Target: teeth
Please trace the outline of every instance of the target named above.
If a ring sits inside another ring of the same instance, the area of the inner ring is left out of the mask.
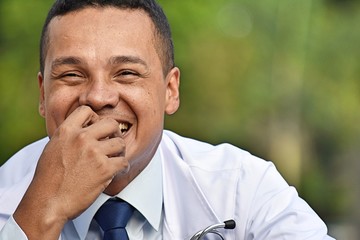
[[[129,124],[127,123],[121,123],[119,124],[119,128],[121,132],[121,133],[125,133],[128,129],[129,128]]]

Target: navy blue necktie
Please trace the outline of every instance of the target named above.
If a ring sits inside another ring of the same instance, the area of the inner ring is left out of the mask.
[[[127,233],[125,229],[128,221],[132,215],[134,209],[131,205],[126,202],[119,199],[110,199],[102,205],[97,212],[94,217],[97,222],[104,232],[104,236],[103,240],[129,240]]]

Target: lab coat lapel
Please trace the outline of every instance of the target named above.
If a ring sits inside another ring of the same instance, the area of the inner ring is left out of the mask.
[[[33,177],[33,172],[32,172],[28,174],[21,180],[21,181],[10,188],[6,189],[6,193],[2,194],[0,190],[0,212],[4,214],[12,215],[16,209],[19,204],[29,185]]]
[[[33,178],[36,166],[40,156],[44,148],[48,141],[48,138],[46,137],[29,145],[25,147],[10,158],[2,167],[0,173],[0,211],[1,213],[10,215],[13,214],[24,195],[27,189]],[[22,166],[19,168],[16,166]]]
[[[163,168],[164,210],[164,218],[163,239],[189,239],[198,231],[212,224],[220,222],[213,210],[204,196],[202,191],[199,187],[188,165],[182,160],[180,156],[176,155],[177,149],[170,149],[175,147],[170,144],[165,147],[163,146],[161,151]]]

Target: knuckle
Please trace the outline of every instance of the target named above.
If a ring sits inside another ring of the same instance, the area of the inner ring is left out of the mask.
[[[77,139],[80,143],[84,145],[88,141],[89,137],[86,131],[82,131],[77,135]]]
[[[123,140],[119,137],[118,137],[114,139],[115,141],[114,148],[118,149],[117,150],[117,156],[122,157],[126,156],[125,155],[126,146]]]
[[[130,169],[130,163],[127,161],[122,161],[122,168],[119,172],[119,173],[124,174],[128,173]]]
[[[94,147],[90,147],[87,151],[87,155],[92,158],[93,158],[100,155],[101,154],[99,148]],[[100,166],[102,165],[100,162]]]
[[[108,121],[109,124],[112,128],[117,129],[118,129],[119,125],[117,121],[113,119],[109,118]]]
[[[125,150],[125,145],[126,147],[124,140],[120,137],[115,137],[114,139],[116,146],[117,147],[118,147],[123,150],[124,148]]]
[[[56,132],[58,136],[64,136],[68,135],[68,134],[73,131],[71,131],[71,127],[65,124],[63,124],[59,126]]]

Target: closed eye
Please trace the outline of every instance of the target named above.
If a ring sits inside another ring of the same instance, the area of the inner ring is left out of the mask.
[[[81,76],[75,73],[68,73],[63,75],[65,77],[81,77]]]
[[[126,84],[132,83],[136,81],[140,78],[141,78],[141,74],[136,71],[132,70],[125,69],[116,73],[113,78],[115,79],[113,80],[123,83],[128,83]]]
[[[80,72],[74,71],[67,71],[69,72],[58,73],[53,72],[52,77],[54,80],[59,80],[71,85],[76,85],[86,81],[86,76]]]
[[[123,76],[134,75],[138,76],[139,74],[136,72],[129,70],[124,70],[120,72],[119,72],[117,76]]]

